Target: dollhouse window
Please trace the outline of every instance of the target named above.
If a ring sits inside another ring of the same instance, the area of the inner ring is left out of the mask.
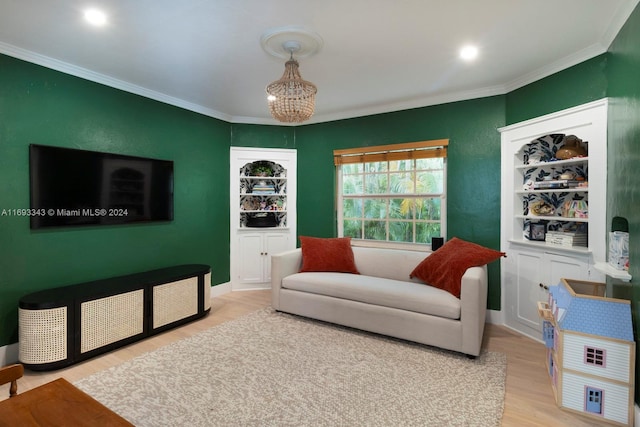
[[[548,321],[544,321],[543,324],[543,335],[545,343],[546,348],[554,348],[554,332],[555,328],[553,327],[552,323]]]
[[[600,367],[605,367],[606,357],[606,350],[593,347],[585,346],[584,363],[590,365]]]
[[[585,406],[586,412],[597,414],[602,414],[603,404],[603,390],[592,387],[586,387],[585,394]]]

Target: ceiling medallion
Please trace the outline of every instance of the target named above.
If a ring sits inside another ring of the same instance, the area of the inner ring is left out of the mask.
[[[268,103],[271,114],[278,121],[288,123],[298,123],[308,120],[314,113],[317,88],[314,84],[303,79],[299,71],[299,63],[293,58],[294,53],[299,57],[307,57],[316,53],[322,47],[322,39],[316,34],[297,27],[285,27],[287,28],[271,30],[261,37],[261,45],[266,52],[274,56],[282,58],[289,58],[285,65],[285,71],[281,78],[269,84],[266,88]]]

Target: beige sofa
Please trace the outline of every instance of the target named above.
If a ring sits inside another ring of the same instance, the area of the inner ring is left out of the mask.
[[[479,355],[482,342],[486,312],[487,288],[487,266],[468,268],[462,278],[460,299],[446,291],[409,279],[409,274],[429,253],[405,250],[352,247],[358,274],[323,272],[309,272],[299,273],[302,263],[302,252],[300,248],[272,256],[272,306],[276,310],[451,350],[473,356]]]

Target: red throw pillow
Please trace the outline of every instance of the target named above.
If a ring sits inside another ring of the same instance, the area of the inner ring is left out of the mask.
[[[498,259],[502,256],[507,256],[504,252],[497,251],[480,245],[462,240],[454,237],[440,248],[429,255],[411,272],[410,277],[415,277],[423,281],[427,284],[448,291],[459,299],[461,288],[461,281],[462,277],[468,268],[476,266],[481,266]]]
[[[300,272],[339,272],[359,274],[355,264],[353,252],[351,246],[351,237],[335,238],[320,238],[300,236],[302,255],[302,267]]]

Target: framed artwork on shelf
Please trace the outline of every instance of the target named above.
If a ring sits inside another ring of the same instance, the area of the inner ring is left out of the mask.
[[[545,241],[546,231],[546,223],[533,223],[533,222],[529,224],[530,229],[529,230],[529,239],[536,241]]]

